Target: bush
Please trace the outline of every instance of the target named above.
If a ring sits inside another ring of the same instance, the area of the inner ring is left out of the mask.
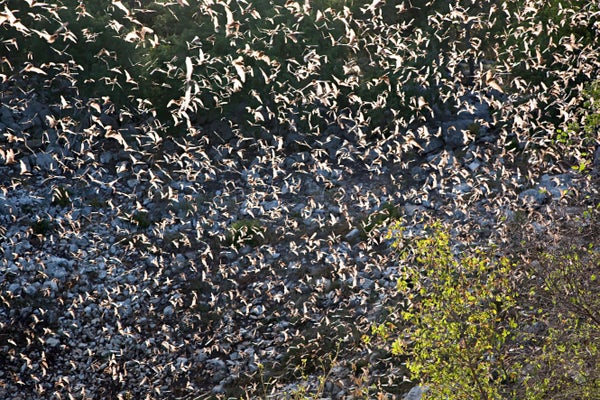
[[[528,309],[537,315],[530,326],[534,327],[531,338],[537,344],[523,363],[527,372],[524,379],[526,399],[597,399],[600,392],[600,288],[598,281],[600,255],[597,248],[572,247],[551,253],[541,254],[540,259],[531,263],[530,276],[534,277],[529,288]]]
[[[600,286],[598,280],[600,257],[595,242],[534,253],[535,257],[520,255],[521,263],[511,262],[508,258],[494,256],[494,248],[483,250],[465,248],[457,255],[453,253],[448,230],[438,223],[431,225],[427,236],[410,241],[402,238],[402,227],[398,224],[390,231],[394,247],[399,250],[400,270],[398,289],[405,299],[400,314],[405,331],[390,344],[392,353],[407,358],[406,364],[411,378],[428,389],[425,397],[437,399],[505,399],[519,398],[536,400],[569,398],[596,399],[600,389],[600,313]],[[530,238],[523,244],[529,248],[541,247],[538,239]]]
[[[62,186],[58,186],[53,188],[52,193],[52,204],[57,205],[61,207],[66,207],[71,204],[71,193],[66,189]]]
[[[246,245],[252,246],[256,246],[263,242],[266,228],[260,221],[251,219],[243,219],[234,222],[229,226],[226,237],[226,244],[238,248],[242,247]]]
[[[362,240],[366,240],[373,232],[375,230],[384,226],[385,224],[398,219],[401,216],[400,211],[394,204],[387,202],[382,205],[381,209],[375,212],[364,219],[361,223],[361,227],[360,236]]]
[[[515,379],[515,369],[507,362],[509,343],[516,331],[517,323],[511,312],[516,305],[517,295],[512,288],[510,262],[505,258],[495,258],[483,252],[464,253],[455,258],[450,245],[450,234],[438,223],[430,227],[430,236],[419,239],[405,246],[397,225],[394,236],[394,246],[401,249],[402,265],[397,287],[405,299],[404,309],[401,313],[406,329],[406,335],[396,339],[392,345],[392,354],[409,356],[406,365],[412,377],[428,388],[427,396],[432,398],[471,399],[499,399],[508,389],[507,384]]]
[[[146,229],[150,227],[153,223],[148,212],[146,211],[137,211],[132,215],[131,219],[131,223],[135,224],[136,225],[140,228],[142,229]]]
[[[38,218],[30,224],[32,232],[36,235],[47,235],[53,232],[56,228],[55,223],[53,223],[51,219],[45,218]]]

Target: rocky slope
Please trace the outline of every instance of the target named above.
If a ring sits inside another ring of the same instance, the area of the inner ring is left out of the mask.
[[[200,398],[271,394],[278,398],[319,386],[318,376],[329,373],[321,392],[330,398],[358,398],[357,388],[374,384],[397,397],[411,388],[403,379],[401,364],[380,353],[370,353],[362,347],[359,338],[396,306],[396,266],[384,235],[389,219],[403,218],[408,235],[419,235],[429,219],[438,218],[452,224],[456,238],[484,243],[491,238],[501,241],[502,226],[526,214],[540,217],[533,228],[543,232],[545,215],[578,194],[594,190],[587,178],[555,166],[540,172],[535,161],[511,152],[495,136],[486,105],[468,98],[469,110],[410,135],[406,132],[362,141],[342,130],[328,129],[312,143],[297,143],[289,136],[253,139],[224,123],[194,130],[185,138],[159,138],[152,124],[113,112],[107,104],[85,102],[52,106],[31,92],[4,90],[0,121],[0,397],[15,399],[52,398]]]

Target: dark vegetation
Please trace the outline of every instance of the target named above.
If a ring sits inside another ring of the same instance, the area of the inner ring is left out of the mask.
[[[1,71],[5,77],[30,77],[28,84],[49,88],[41,93],[55,100],[77,98],[83,106],[95,98],[99,108],[116,107],[122,120],[153,116],[160,134],[185,134],[187,127],[202,128],[203,135],[211,135],[215,120],[267,140],[284,134],[294,136],[291,146],[314,141],[319,132],[339,129],[360,141],[391,136],[394,132],[449,118],[460,107],[465,95],[475,95],[490,103],[497,118],[491,129],[506,137],[507,145],[545,147],[559,127],[574,123],[572,115],[582,108],[582,94],[590,91],[594,76],[597,26],[592,2],[554,0],[535,7],[520,1],[448,2],[443,1],[377,2],[370,4],[343,1],[275,2],[266,0],[243,2],[127,2],[63,0],[52,5],[7,1],[3,24],[4,56]]]

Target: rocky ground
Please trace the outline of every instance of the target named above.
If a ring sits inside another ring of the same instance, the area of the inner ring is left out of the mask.
[[[249,139],[243,133],[219,123],[192,132],[185,138],[161,139],[152,127],[97,103],[67,104],[56,110],[31,92],[8,94],[5,90],[0,119],[0,398],[146,399],[263,396],[284,397],[312,390],[330,398],[358,398],[370,384],[397,397],[408,390],[400,363],[362,347],[360,337],[395,308],[396,264],[385,235],[388,220],[402,218],[407,235],[418,235],[428,221],[435,217],[452,224],[456,238],[484,243],[491,238],[500,239],[503,224],[518,222],[522,214],[540,216],[531,229],[544,231],[544,216],[576,195],[594,190],[586,177],[556,166],[541,172],[532,167],[534,161],[512,156],[495,135],[486,106],[469,98],[470,111],[428,128],[434,134],[418,131],[413,141],[400,134],[387,138],[358,139],[340,130],[329,130],[309,144],[288,137]]]

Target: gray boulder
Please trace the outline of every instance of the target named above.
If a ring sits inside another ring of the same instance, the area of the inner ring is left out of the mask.
[[[454,149],[461,148],[467,144],[469,133],[477,126],[472,119],[460,119],[448,122],[442,124],[442,136],[447,148],[450,149]]]
[[[423,395],[427,390],[428,389],[420,386],[415,386],[404,396],[403,400],[421,400],[421,399]]]
[[[519,194],[519,198],[526,204],[532,206],[539,206],[544,204],[548,201],[549,197],[548,192],[545,190],[537,188],[534,188],[525,190]]]

